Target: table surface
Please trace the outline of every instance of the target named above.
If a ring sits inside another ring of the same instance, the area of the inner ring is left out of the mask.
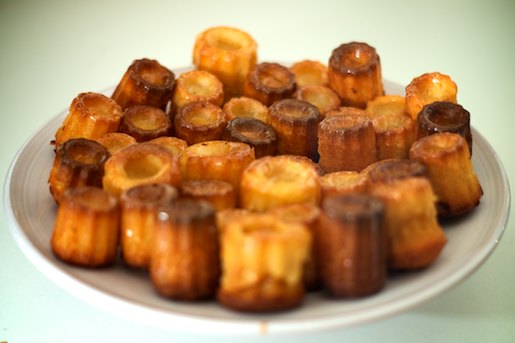
[[[1,120],[0,175],[4,180],[9,164],[29,136],[56,114],[64,110],[79,92],[97,91],[116,84],[132,60],[144,57],[154,58],[172,69],[191,64],[192,47],[195,36],[208,27],[222,25],[238,27],[250,33],[259,44],[259,61],[291,61],[310,59],[326,62],[333,48],[346,41],[364,41],[375,47],[380,55],[384,77],[404,86],[414,77],[426,72],[439,71],[450,75],[459,86],[459,102],[471,112],[472,124],[491,144],[498,154],[511,180],[515,180],[515,161],[513,157],[515,118],[513,99],[515,66],[515,2],[509,1],[308,1],[261,1],[257,2],[207,1],[57,1],[0,1],[0,62],[3,67],[0,79],[0,114]],[[455,287],[410,311],[379,321],[351,328],[291,336],[246,337],[250,342],[255,340],[309,342],[321,341],[402,342],[466,341],[471,342],[513,342],[515,335],[515,271],[512,264],[515,259],[515,221],[511,218],[500,243],[488,260],[472,275]],[[173,332],[139,323],[111,314],[86,303],[61,289],[32,265],[16,244],[2,213],[0,227],[0,342],[141,342],[194,342],[239,341],[241,337],[213,337]]]

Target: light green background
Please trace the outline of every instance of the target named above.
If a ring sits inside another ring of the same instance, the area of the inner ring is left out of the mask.
[[[309,58],[326,62],[332,49],[342,43],[354,40],[363,41],[375,46],[381,57],[384,77],[403,85],[424,72],[438,71],[451,75],[459,86],[458,101],[471,112],[473,126],[485,136],[500,156],[511,180],[515,183],[515,119],[515,1],[509,1],[215,1],[41,1],[18,1],[0,0],[0,178],[4,179],[9,164],[19,147],[42,125],[57,113],[65,109],[77,94],[84,91],[97,91],[116,84],[131,61],[136,58],[151,57],[172,68],[190,65],[192,45],[196,35],[209,26],[226,25],[239,27],[252,34],[259,44],[259,60],[292,61]],[[349,329],[297,336],[254,338],[245,341],[345,342],[515,342],[515,224],[512,218],[497,249],[475,274],[456,287],[412,311],[378,322]],[[8,231],[3,212],[0,223],[0,341],[19,342],[213,342],[212,338],[180,334],[137,324],[99,310],[64,292],[33,267],[20,251]],[[223,338],[219,342],[242,342],[241,338]]]

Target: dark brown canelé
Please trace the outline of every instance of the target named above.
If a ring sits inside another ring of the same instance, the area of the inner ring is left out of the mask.
[[[383,222],[384,209],[382,204],[379,200],[368,195],[360,194],[349,194],[332,197],[324,200],[316,240],[317,244],[316,251],[323,282],[330,294],[336,297],[362,297],[379,291],[385,283],[387,266],[386,261],[386,229]]]
[[[163,110],[156,107],[145,105],[136,105],[130,107],[125,110],[119,125],[118,131],[124,133],[128,134],[136,139],[137,142],[148,141],[162,136],[166,136],[170,135],[172,126],[170,120]]]
[[[423,107],[417,118],[418,130],[418,138],[437,133],[450,132],[460,134],[467,142],[470,154],[472,154],[472,136],[470,126],[470,113],[460,105],[455,103],[439,101],[429,104]]]
[[[218,236],[215,219],[215,210],[209,203],[201,200],[187,199],[179,199],[158,214],[158,218],[150,262],[150,277],[156,291],[163,296],[178,300],[190,301],[208,299],[214,296],[218,285],[220,273],[219,251]]]
[[[147,59],[134,60],[126,71],[111,97],[114,100],[121,106],[122,110],[134,105],[149,105],[157,107],[164,111],[172,95],[172,91],[175,83],[175,74],[155,60]]]
[[[320,118],[320,112],[317,107],[305,101],[294,99],[285,99],[275,102],[269,109],[268,123],[277,131],[277,154],[291,154],[305,156],[313,160],[317,160],[317,131]]]
[[[349,106],[361,108],[365,108],[368,100],[369,101],[376,97],[384,94],[382,79],[380,59],[374,48],[365,43],[357,42],[350,42],[352,43],[343,44],[333,50],[328,66],[328,73],[329,85],[340,97],[344,106]]]
[[[248,144],[254,148],[256,159],[264,156],[275,155],[277,148],[277,135],[274,128],[257,119],[245,117],[238,117],[229,121],[223,133],[222,138],[228,141],[236,141]]]
[[[267,106],[271,105],[276,101],[283,99],[290,98],[296,90],[296,86],[295,75],[287,68],[279,64],[263,62],[254,66],[250,71],[244,86],[244,95],[258,100]]]
[[[49,183],[50,191],[56,202],[58,202],[63,192],[69,188],[79,186],[89,186],[102,187],[102,179],[104,175],[104,165],[110,156],[106,148],[97,142],[83,138],[70,139],[57,147],[56,154],[49,178]]]

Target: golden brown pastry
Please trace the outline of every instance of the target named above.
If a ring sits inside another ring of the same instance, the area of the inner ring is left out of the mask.
[[[193,63],[197,69],[208,71],[217,76],[220,81],[224,84],[224,93],[226,100],[236,96],[241,96],[243,91],[243,86],[250,69],[256,64],[257,58],[257,44],[251,35],[241,30],[231,27],[220,26],[209,28],[201,33],[196,37],[193,52]]]
[[[102,187],[102,180],[104,173],[104,166],[110,155],[106,148],[95,141],[82,138],[71,139],[58,146],[49,178],[49,185],[50,191],[55,201],[59,202],[64,191],[69,188],[79,186],[89,186]]]
[[[78,186],[67,190],[63,195],[58,209],[51,239],[52,252],[60,259],[68,263],[85,267],[98,267],[112,264],[116,259],[119,231],[119,211],[117,198],[99,188],[87,186]]]
[[[149,143],[158,145],[166,149],[173,156],[178,158],[181,153],[185,150],[188,145],[187,145],[186,141],[176,137],[158,137],[147,142]]]
[[[384,205],[377,199],[365,194],[349,194],[332,197],[324,200],[316,239],[317,245],[315,249],[317,253],[319,266],[324,285],[331,295],[337,297],[361,297],[378,292],[385,285],[387,268],[386,255],[386,228],[384,224]]]
[[[303,282],[303,268],[311,248],[311,236],[309,231],[304,225],[297,223],[287,223],[270,214],[250,214],[231,221],[226,225],[221,237],[221,254],[222,274],[218,296],[219,303],[231,309],[248,312],[265,312],[285,310],[298,306],[302,301],[305,292]]]
[[[143,58],[133,61],[123,76],[113,93],[111,98],[119,104],[123,110],[134,105],[149,105],[165,110],[170,99],[175,82],[175,74],[155,60]]]
[[[253,162],[245,169],[241,178],[240,206],[244,208],[256,211],[264,211],[275,206],[306,202],[314,204],[318,204],[320,200],[320,178],[314,163],[306,157],[291,155],[281,155],[279,156],[268,156],[258,159]]]
[[[267,106],[271,105],[276,101],[283,99],[290,98],[296,90],[296,86],[295,75],[284,66],[277,63],[272,63],[264,62],[254,66],[250,71],[244,84],[244,96],[256,99]]]
[[[318,129],[318,152],[320,156],[319,163],[320,167],[326,172],[345,171],[360,171],[367,166],[377,160],[376,136],[372,123],[366,116],[352,115],[335,115],[333,116],[328,116],[320,122]]]
[[[100,138],[110,132],[116,132],[118,128],[122,115],[121,107],[111,99],[101,94],[89,92],[87,93],[80,93],[72,102],[68,114],[55,134],[55,145],[58,146],[64,142],[72,138],[85,138],[95,140]]]
[[[232,98],[223,105],[223,110],[226,114],[227,119],[230,120],[240,117],[248,117],[256,119],[266,123],[268,122],[268,108],[264,104],[257,100],[252,98],[241,96],[243,97],[236,97]]]
[[[431,183],[438,200],[438,212],[440,216],[447,217],[454,217],[469,212],[478,205],[483,194],[481,186],[478,178],[473,167],[467,143],[463,137],[456,133],[437,133],[417,140],[413,145],[410,151],[410,158],[424,163],[427,167]]]
[[[326,113],[330,111],[338,109],[341,105],[341,101],[339,97],[333,90],[328,87],[319,85],[307,85],[297,89],[293,96],[295,99],[306,101],[317,107],[319,110],[321,115],[321,119],[324,118]]]
[[[159,215],[151,254],[149,274],[154,287],[160,295],[177,300],[192,301],[206,299],[213,297],[218,286],[220,273],[220,265],[218,235],[215,220],[215,212],[212,206],[207,202],[193,199],[178,199]]]
[[[329,60],[328,73],[329,86],[340,96],[343,105],[361,108],[365,108],[368,101],[384,94],[382,79],[380,59],[374,48],[365,43],[357,42],[350,42],[352,43],[343,44],[334,49]]]
[[[175,158],[164,148],[157,145],[145,142],[129,146],[113,155],[105,164],[105,173],[103,179],[103,188],[110,193],[118,197],[123,190],[133,187],[137,185],[155,183],[168,183],[174,186],[179,186],[181,179],[181,174],[177,158]]]
[[[222,106],[224,101],[223,84],[215,75],[207,71],[201,70],[193,70],[181,74],[177,79],[173,92],[171,103],[172,114],[175,114],[179,109],[192,102],[201,101],[209,102],[217,106]]]
[[[406,112],[415,120],[422,109],[425,105],[438,101],[443,101],[456,103],[457,99],[457,86],[450,76],[438,72],[426,73],[416,77],[405,87]]]
[[[294,99],[283,99],[275,102],[269,109],[269,114],[268,123],[277,131],[277,154],[288,154],[305,156],[315,160],[317,159],[317,131],[320,118],[320,112],[317,107],[305,101]]]
[[[313,239],[313,243],[304,266],[303,273],[303,280],[306,290],[310,291],[319,289],[321,286],[320,274],[317,259],[315,255],[314,246],[318,228],[320,213],[320,209],[317,205],[309,203],[297,203],[287,205],[277,206],[270,209],[267,212],[277,217],[286,222],[300,223],[306,226],[309,230]]]
[[[321,182],[322,198],[324,199],[329,197],[351,193],[363,193],[367,191],[368,180],[366,174],[355,171],[338,171],[325,174],[326,175],[321,176]]]
[[[199,143],[190,146],[186,148],[179,158],[182,176],[184,181],[188,180],[211,179],[226,181],[232,184],[238,195],[240,187],[240,181],[244,170],[251,162],[255,160],[254,149],[247,144],[238,142],[232,142],[219,140]]]
[[[118,151],[130,145],[137,143],[135,139],[131,136],[127,134],[119,132],[112,132],[108,133],[100,138],[96,139],[96,141],[105,147],[109,152],[112,155]]]
[[[168,184],[162,183],[140,185],[124,190],[120,196],[121,219],[120,234],[120,242],[122,258],[127,265],[137,268],[148,268],[153,247],[154,234],[156,229],[159,212],[171,204],[179,196],[176,188]]]
[[[129,135],[135,138],[137,142],[142,142],[147,141],[164,136],[169,136],[172,129],[172,125],[168,117],[163,110],[156,107],[145,105],[136,105],[127,108],[124,112],[119,125],[118,131]]]
[[[186,141],[188,145],[190,145],[206,141],[221,139],[227,120],[225,114],[220,107],[205,101],[198,102],[193,102],[186,105],[179,110],[175,117],[174,124],[175,136]]]
[[[328,86],[327,66],[318,61],[308,60],[303,60],[293,64],[289,69],[295,76],[298,88],[312,85],[321,86]]]
[[[399,115],[386,115],[373,117],[372,124],[376,133],[376,138],[377,156],[378,160],[391,159],[405,159],[409,157],[409,150],[411,146],[416,139],[417,131],[417,126],[415,121],[409,116],[405,114]]]
[[[385,207],[385,220],[388,237],[388,266],[393,269],[418,269],[428,267],[438,258],[447,241],[445,233],[440,226],[437,220],[437,213],[435,205],[436,197],[428,179],[421,177],[408,177],[381,183],[374,183],[369,192],[381,200]]]

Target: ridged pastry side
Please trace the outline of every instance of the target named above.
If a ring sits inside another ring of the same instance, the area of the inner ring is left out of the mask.
[[[158,214],[158,222],[154,237],[154,242],[151,254],[149,274],[153,285],[157,292],[162,296],[178,300],[189,301],[208,299],[214,296],[219,283],[220,271],[218,234],[215,221],[215,210],[210,204],[204,201],[189,199],[180,199]]]
[[[115,101],[121,106],[122,110],[134,105],[149,105],[165,110],[170,99],[175,82],[175,74],[155,60],[147,59],[137,59],[130,65],[115,89],[111,97]]]
[[[164,183],[159,183],[155,184],[145,184],[136,186],[123,191],[120,196],[121,219],[120,236],[120,242],[122,257],[125,263],[131,267],[140,268],[148,268],[150,263],[150,258],[153,247],[153,241],[157,224],[159,211],[168,206],[178,197],[178,193],[175,187]]]
[[[437,220],[436,204],[436,197],[428,179],[420,177],[408,178],[393,180],[389,182],[374,184],[370,191],[372,195],[383,201],[385,208],[385,221],[387,230],[388,254],[388,266],[393,269],[418,269],[430,266],[439,256],[447,241],[445,234]]]
[[[95,140],[102,137],[109,132],[116,132],[118,128],[122,115],[122,110],[116,102],[109,98],[99,93],[88,92],[86,93],[81,93],[75,97],[70,106],[68,114],[55,134],[55,145],[57,146],[72,138],[85,138]]]
[[[116,259],[119,231],[119,209],[117,199],[100,188],[85,186],[70,189],[64,193],[57,211],[56,219],[51,239],[52,252],[60,259],[68,263],[85,267],[99,267],[113,263]]]
[[[421,162],[426,165],[431,183],[438,200],[438,211],[440,216],[447,217],[453,217],[461,215],[470,211],[478,205],[483,194],[481,185],[474,169],[470,156],[468,146],[465,139],[460,135],[456,133],[437,133],[420,139],[414,143],[410,151],[410,158]]]
[[[218,296],[219,302],[230,309],[249,312],[264,312],[285,310],[300,305],[304,297],[303,274],[303,267],[309,253],[311,245],[311,236],[309,231],[304,225],[296,223],[285,223],[275,216],[268,214],[250,214],[240,219],[233,220],[225,227],[221,239],[221,252],[222,276]]]

